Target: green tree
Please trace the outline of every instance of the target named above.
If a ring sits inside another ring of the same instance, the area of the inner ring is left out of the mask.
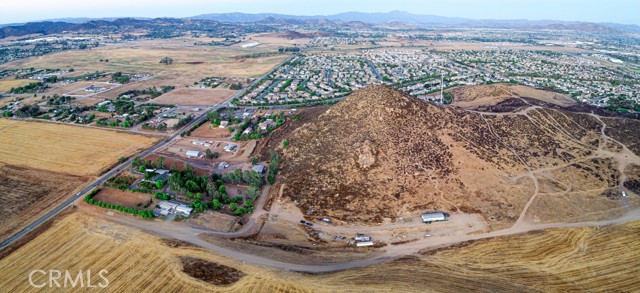
[[[213,199],[212,202],[212,209],[215,210],[220,210],[222,207],[222,203],[217,199]]]
[[[159,189],[163,187],[165,183],[163,180],[157,180],[155,186],[156,184],[157,189]]]
[[[236,208],[238,209],[233,210],[234,215],[239,216],[241,215],[246,211],[242,208]]]
[[[158,169],[165,169],[165,158],[161,156],[157,158],[156,165]]]
[[[209,196],[213,196],[216,191],[218,191],[217,188],[216,184],[214,182],[208,181],[206,185],[206,191]]]
[[[251,186],[249,188],[248,186],[247,192],[246,190],[247,195],[251,200],[255,200],[260,194],[260,190],[257,187]]]

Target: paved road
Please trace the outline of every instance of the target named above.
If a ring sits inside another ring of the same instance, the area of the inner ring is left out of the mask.
[[[109,178],[126,168],[132,163],[132,157],[125,162],[119,165],[105,173],[83,189],[78,193],[69,198],[15,234],[0,242],[0,250],[23,237],[31,231],[50,219],[84,195],[105,182]],[[142,152],[137,156],[144,157],[166,146],[172,140],[178,137],[184,131],[189,129],[208,118],[206,114],[209,111],[230,106],[232,100],[241,96],[244,91],[238,91],[236,94],[220,104],[210,107],[204,112],[183,127],[182,130],[176,132],[156,145]],[[255,80],[249,87],[249,88],[267,76],[282,64],[292,59],[295,56],[291,56],[280,64],[276,66],[271,70]]]

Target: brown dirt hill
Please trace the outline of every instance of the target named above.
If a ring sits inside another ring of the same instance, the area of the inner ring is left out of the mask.
[[[622,150],[618,142],[608,141],[601,135],[602,122],[595,116],[533,106],[524,113],[482,113],[451,107],[441,107],[426,103],[385,86],[371,86],[355,93],[282,138],[289,140],[289,146],[284,149],[279,180],[284,186],[281,194],[296,201],[308,217],[327,216],[350,222],[381,223],[428,210],[480,213],[493,228],[507,227],[516,221],[532,196],[545,192],[549,195],[535,201],[530,208],[535,214],[526,216],[536,221],[571,220],[583,214],[594,214],[617,207],[614,189],[620,187],[621,172],[618,163],[611,153]]]

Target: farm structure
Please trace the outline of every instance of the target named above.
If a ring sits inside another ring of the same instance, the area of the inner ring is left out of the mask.
[[[433,222],[444,221],[446,221],[448,216],[443,213],[439,212],[428,212],[430,213],[425,213],[421,215],[422,221],[425,223],[429,224]]]
[[[173,214],[177,214],[186,217],[190,215],[193,210],[193,208],[181,203],[170,201],[161,201],[158,205],[159,208],[155,209],[154,212],[157,215],[167,216]]]

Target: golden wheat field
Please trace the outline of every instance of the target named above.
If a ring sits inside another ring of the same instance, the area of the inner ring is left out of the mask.
[[[87,175],[98,175],[109,166],[117,162],[118,158],[129,156],[138,151],[148,147],[154,143],[157,139],[144,136],[92,128],[49,123],[21,121],[17,122],[0,119],[0,162],[34,168],[82,176]]]
[[[604,227],[559,229],[484,240],[454,246],[368,267],[323,274],[305,274],[253,266],[191,246],[170,246],[160,239],[134,229],[76,212],[65,217],[39,236],[0,261],[0,287],[10,292],[22,292],[31,289],[27,279],[31,270],[66,269],[75,272],[79,270],[108,270],[109,292],[353,292],[557,292],[588,291],[632,292],[640,289],[640,266],[640,252],[637,248],[640,243],[640,223],[630,223]],[[216,286],[191,277],[183,272],[180,260],[185,255],[238,269],[244,276],[235,283],[225,286]]]
[[[5,80],[0,80],[0,92],[7,92],[14,88],[18,87],[23,86],[32,82],[36,82],[34,80],[26,79],[3,79]]]

